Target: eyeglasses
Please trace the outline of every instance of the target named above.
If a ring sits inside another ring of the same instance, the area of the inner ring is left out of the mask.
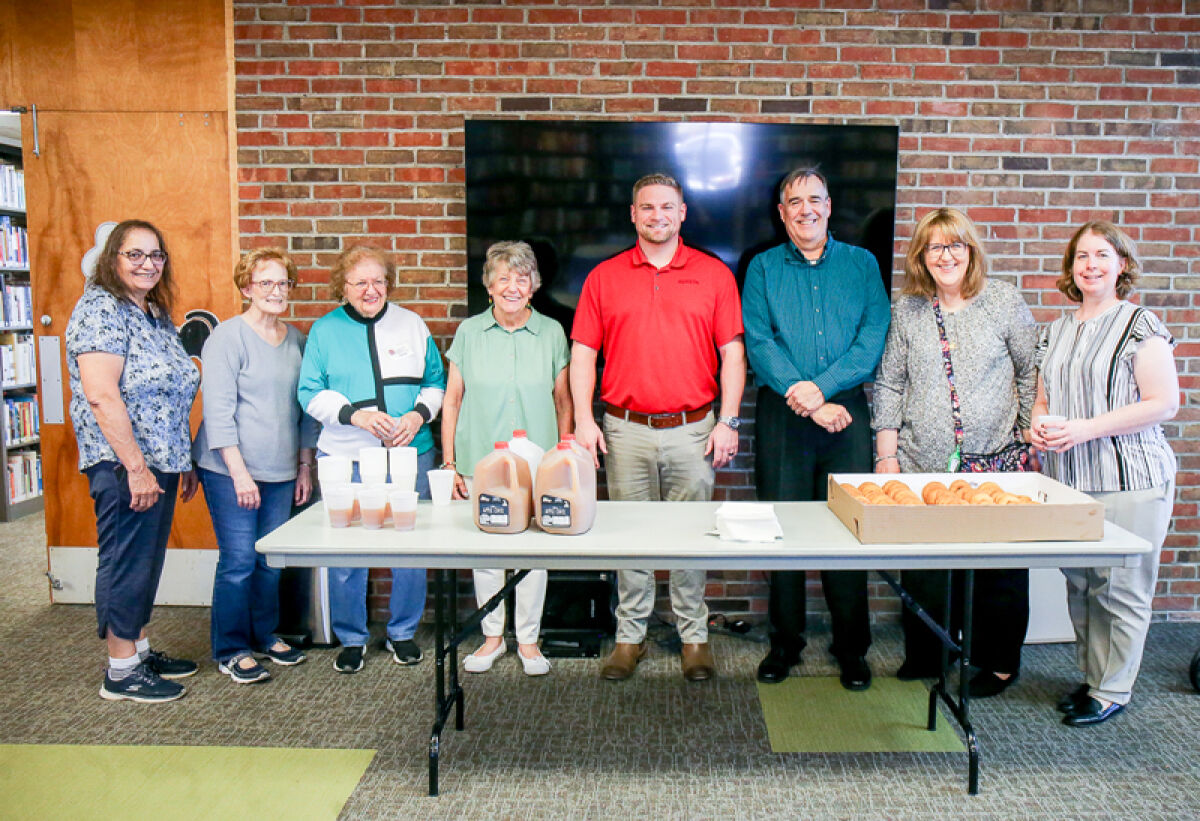
[[[948,244],[933,243],[926,246],[925,251],[927,255],[933,258],[940,258],[945,250],[949,250],[952,256],[959,257],[966,253],[968,246],[965,242],[956,241]]]
[[[155,250],[147,253],[139,249],[134,249],[127,251],[119,251],[118,254],[124,256],[135,266],[139,266],[148,258],[153,265],[157,267],[163,266],[167,259],[167,254],[160,250]]]
[[[255,287],[265,296],[277,291],[282,294],[287,294],[296,283],[290,280],[281,280],[277,281],[267,280],[260,280],[250,283]]]
[[[364,293],[368,290],[373,290],[382,292],[386,292],[388,285],[387,280],[366,280],[357,282],[345,282],[346,287],[350,288],[360,293]]]

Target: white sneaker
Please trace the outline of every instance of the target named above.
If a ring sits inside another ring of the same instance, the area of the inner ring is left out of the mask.
[[[465,657],[463,661],[463,668],[466,672],[477,673],[481,673],[489,671],[492,667],[496,659],[506,653],[507,649],[505,640],[502,638],[498,647],[490,653],[485,655],[472,654]]]
[[[529,676],[538,676],[548,674],[551,668],[549,661],[539,651],[537,656],[530,659],[518,652],[523,668],[525,674]]]

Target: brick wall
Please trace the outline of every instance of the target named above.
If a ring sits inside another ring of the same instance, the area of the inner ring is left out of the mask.
[[[1176,350],[1185,403],[1167,429],[1181,462],[1175,523],[1164,551],[1156,608],[1170,618],[1198,618],[1200,499],[1200,241],[1200,5],[1194,0],[737,0],[634,2],[393,3],[358,0],[237,1],[234,6],[241,246],[289,246],[303,270],[293,312],[302,327],[334,306],[325,284],[328,264],[343,245],[363,238],[395,250],[402,274],[395,298],[423,315],[443,348],[466,313],[463,124],[465,117],[638,119],[899,124],[901,136],[896,271],[913,224],[927,209],[945,204],[965,209],[983,231],[995,273],[1020,283],[1040,321],[1053,320],[1065,303],[1052,284],[1065,241],[1076,225],[1094,217],[1112,218],[1139,241],[1146,272],[1139,299],[1162,315],[1180,342]],[[709,590],[714,611],[764,614],[765,588],[759,574],[712,573]],[[751,494],[750,458],[744,456],[719,478],[721,492],[740,499]],[[872,606],[891,619],[897,603],[880,588]]]

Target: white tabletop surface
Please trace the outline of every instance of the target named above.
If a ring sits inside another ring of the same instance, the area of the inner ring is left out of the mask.
[[[255,546],[274,567],[330,566],[458,568],[494,567],[572,569],[738,569],[747,570],[959,568],[1137,566],[1150,543],[1106,521],[1102,542],[1032,542],[861,545],[822,501],[773,503],[785,537],[772,543],[731,543],[711,534],[717,502],[600,502],[594,528],[578,536],[551,535],[532,527],[523,533],[508,535],[484,533],[473,524],[469,502],[456,501],[444,508],[421,502],[415,531],[399,532],[388,526],[380,530],[329,527],[321,504],[314,505],[262,539]]]

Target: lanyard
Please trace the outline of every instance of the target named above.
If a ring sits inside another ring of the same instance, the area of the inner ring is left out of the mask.
[[[964,439],[964,431],[961,414],[961,407],[956,388],[951,359],[950,348],[945,330],[943,317],[938,299],[935,295],[932,299],[932,306],[937,325],[944,362],[944,368],[948,379],[955,440],[955,449],[948,459],[947,472],[958,472],[962,459],[962,447]]]

